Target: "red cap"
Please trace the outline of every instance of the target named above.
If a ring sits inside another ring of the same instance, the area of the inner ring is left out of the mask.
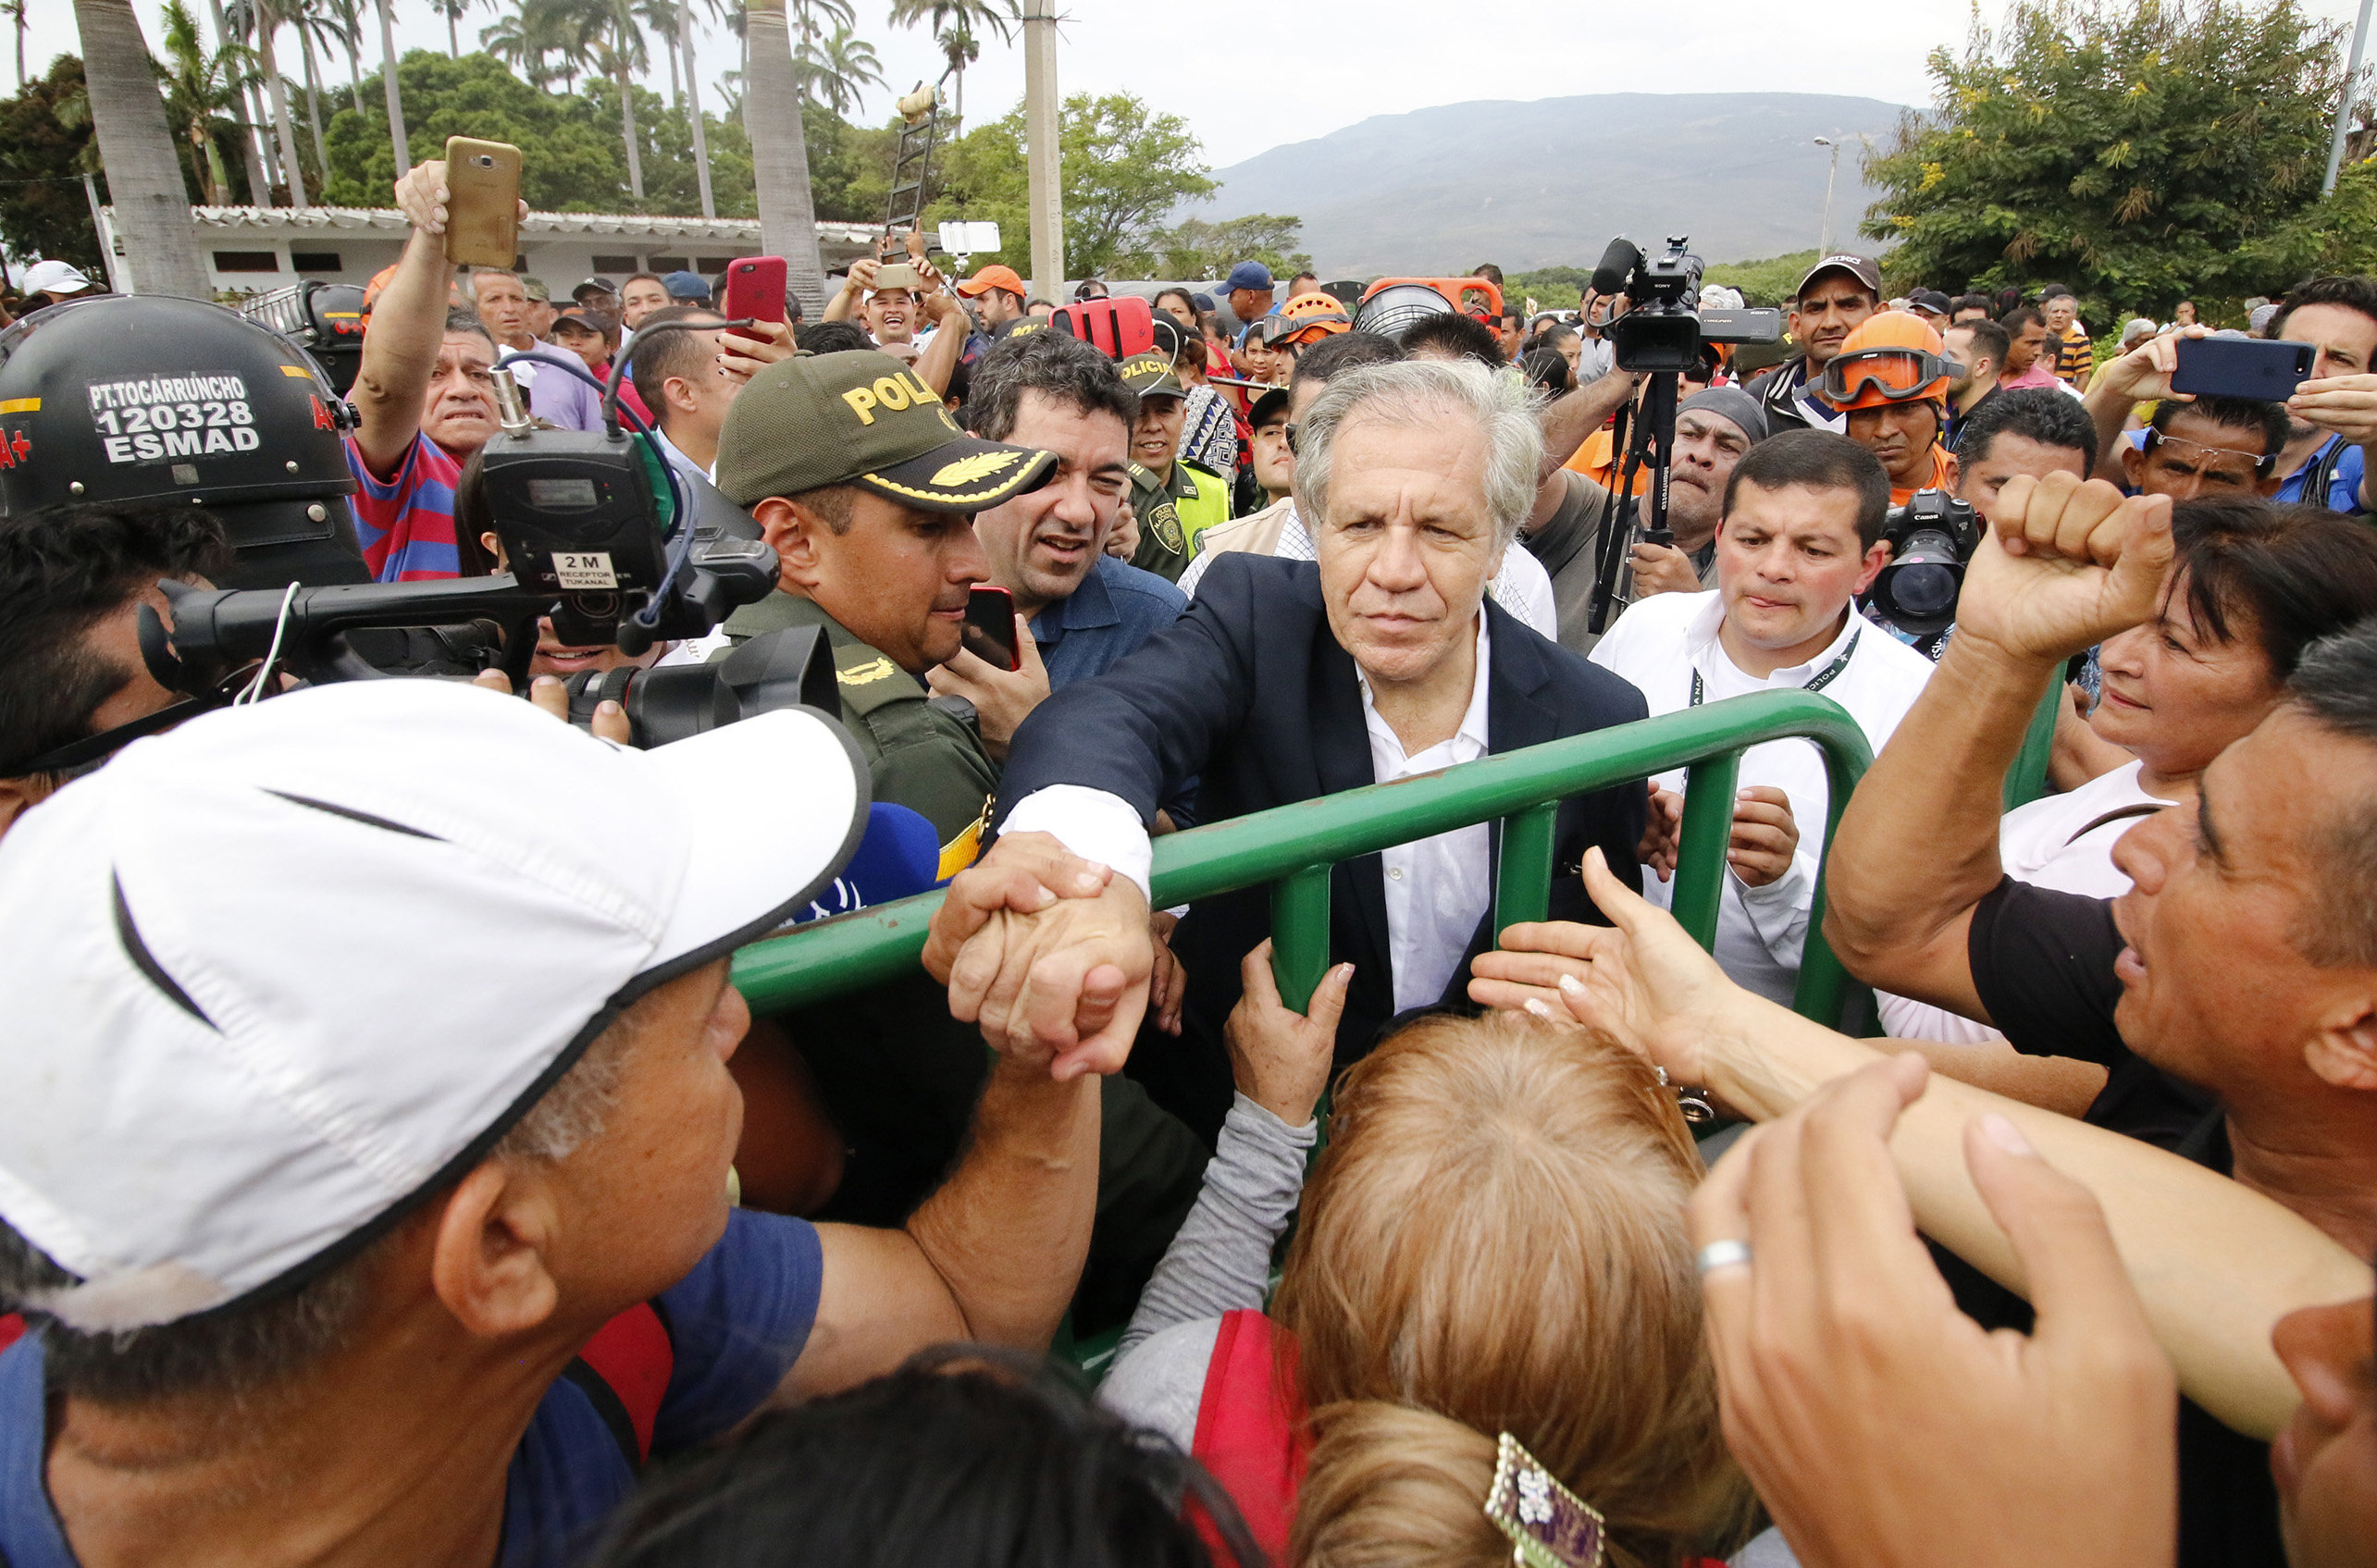
[[[992,264],[983,267],[971,278],[957,284],[957,291],[965,297],[975,298],[991,290],[996,289],[1012,293],[1020,299],[1027,294],[1026,287],[1014,270],[1005,265]]]

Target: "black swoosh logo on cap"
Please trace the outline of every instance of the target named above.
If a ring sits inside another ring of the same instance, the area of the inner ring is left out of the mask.
[[[136,969],[169,1000],[211,1030],[220,1031],[171,976],[167,974],[142,941],[130,910],[118,877],[111,875],[114,924],[121,945]]]

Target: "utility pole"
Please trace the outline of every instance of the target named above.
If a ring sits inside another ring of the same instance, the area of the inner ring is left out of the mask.
[[[1055,0],[1025,0],[1026,111],[1031,292],[1034,297],[1057,299],[1062,290],[1065,265],[1062,211]]]
[[[1818,253],[1819,258],[1831,253],[1830,219],[1840,149],[1838,143],[1831,138],[1818,136],[1814,139],[1814,144],[1830,149],[1830,164],[1821,225]]]
[[[2348,132],[2371,14],[2371,0],[2362,0],[2350,50],[2349,62],[2340,95],[2334,133],[2322,187],[2322,196],[2332,194],[2336,185]]]

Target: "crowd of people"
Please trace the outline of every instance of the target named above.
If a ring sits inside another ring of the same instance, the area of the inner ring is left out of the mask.
[[[1083,284],[1059,306],[997,264],[952,279],[922,257],[854,263],[817,320],[727,317],[724,286],[687,273],[544,285],[447,261],[445,169],[428,162],[396,182],[411,239],[374,288],[353,387],[214,306],[104,296],[68,267],[0,340],[0,1563],[666,1563],[1678,1564],[2344,1564],[2377,1558],[2377,279],[2323,276],[2255,307],[2253,335],[2310,348],[2313,371],[2283,403],[2174,391],[2194,306],[2091,340],[2071,290],[1887,294],[1872,258],[1823,256],[1787,306],[1788,357],[1751,377],[1723,344],[1665,384],[1627,364],[1624,295],[1530,315],[1493,269],[1366,299],[1244,261],[1214,290]],[[1327,868],[1328,969],[1307,998],[1281,988],[1270,888],[1155,907],[1162,837],[1770,690],[1830,698],[1875,756],[1845,802],[1811,741],[1765,741],[1740,757],[1706,948],[1674,916],[1690,780],[1680,769],[1558,802],[1546,919],[1497,915],[1503,827],[1481,821]],[[299,585],[431,597],[510,582],[509,494],[590,513],[616,498],[557,467],[523,481],[498,444],[556,430],[608,451],[625,421],[647,492],[719,525],[774,575],[700,634],[590,640],[578,599],[472,644],[453,628],[285,661]],[[811,914],[941,886],[917,963],[754,1017],[732,956]],[[835,689],[639,748],[638,683],[708,664],[729,675],[793,637],[818,650]],[[1877,998],[1863,1039],[1790,1010],[1816,938]],[[1947,611],[1888,591],[1913,516],[1961,535]],[[217,668],[217,586],[263,590],[271,649]],[[2052,712],[2049,792],[2006,809],[2016,756]],[[1673,419],[1667,474],[1643,473],[1641,428]]]

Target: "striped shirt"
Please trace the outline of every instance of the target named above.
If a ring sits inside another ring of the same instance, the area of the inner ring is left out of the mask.
[[[2085,329],[2076,320],[2064,333],[2056,357],[2055,373],[2060,379],[2076,385],[2080,377],[2091,369],[2094,362],[2092,342]]]
[[[353,436],[343,440],[349,467],[359,487],[353,506],[365,564],[379,583],[453,579],[460,575],[455,537],[454,495],[463,464],[424,435],[417,433],[413,446],[390,480],[374,476]]]

